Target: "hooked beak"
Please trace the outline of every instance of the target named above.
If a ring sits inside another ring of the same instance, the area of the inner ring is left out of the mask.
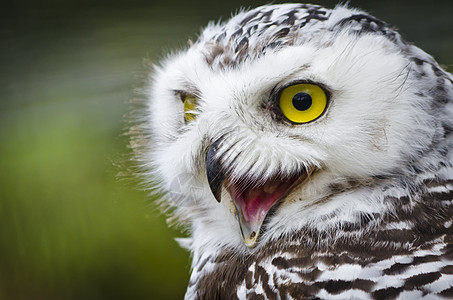
[[[225,177],[222,171],[221,165],[217,160],[216,155],[218,148],[219,141],[217,141],[211,145],[208,150],[206,160],[206,167],[207,177],[211,191],[215,198],[220,204],[221,200],[221,195],[223,182]]]
[[[293,188],[302,182],[312,173],[315,168],[304,169],[304,171],[286,177],[276,176],[264,182],[255,179],[251,176],[238,179],[232,179],[225,174],[217,154],[219,141],[212,144],[208,150],[206,160],[206,165],[207,177],[210,188],[215,199],[220,203],[223,185],[227,189],[233,201],[236,211],[237,217],[244,243],[247,247],[252,248],[256,246],[259,237],[266,219],[270,214],[269,212],[275,210],[277,207]]]

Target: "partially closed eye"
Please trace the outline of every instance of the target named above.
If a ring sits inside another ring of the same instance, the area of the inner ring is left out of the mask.
[[[196,116],[196,108],[198,100],[195,96],[188,94],[187,94],[182,97],[184,105],[184,116],[185,122],[189,122],[195,120]]]

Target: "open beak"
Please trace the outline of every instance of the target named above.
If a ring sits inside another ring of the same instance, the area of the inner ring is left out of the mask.
[[[209,149],[206,157],[207,177],[210,188],[216,200],[220,203],[223,185],[227,189],[233,201],[236,211],[244,243],[247,247],[252,248],[256,246],[259,236],[263,229],[263,225],[270,214],[282,201],[294,187],[304,181],[312,172],[314,168],[285,177],[276,176],[264,182],[259,181],[250,177],[235,179],[225,176],[223,169],[216,154],[218,148],[218,144],[214,142]]]

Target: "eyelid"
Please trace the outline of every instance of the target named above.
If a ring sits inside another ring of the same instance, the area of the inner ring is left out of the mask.
[[[270,98],[278,110],[279,110],[279,103],[280,97],[283,91],[287,88],[294,85],[301,84],[310,84],[319,86],[324,92],[326,94],[327,100],[327,107],[329,107],[331,102],[331,97],[332,93],[330,89],[326,87],[323,83],[317,82],[310,80],[306,80],[302,79],[300,80],[295,80],[288,82],[283,83],[285,84],[278,85],[273,88],[270,94]]]
[[[183,90],[177,89],[175,89],[173,90],[173,94],[177,97],[179,97],[182,102],[184,103],[184,101],[185,97],[190,96],[200,99],[200,97],[201,93],[195,88],[189,87]]]
[[[173,92],[176,98],[177,96],[181,101],[183,104],[185,99],[188,94],[187,92],[180,90],[174,90]]]
[[[279,100],[275,97],[277,97],[287,88],[294,85],[301,84],[309,84],[319,86],[326,94],[329,101],[331,93],[330,89],[326,87],[327,86],[322,83],[313,81],[314,80],[306,80],[300,79],[302,80],[294,80],[289,82],[283,83],[285,84],[275,86],[273,90],[272,91],[271,95],[273,98]]]

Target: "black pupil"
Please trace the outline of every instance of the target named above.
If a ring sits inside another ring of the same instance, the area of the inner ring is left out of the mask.
[[[293,105],[296,109],[300,111],[304,111],[310,108],[312,104],[312,99],[310,95],[306,93],[302,92],[300,92],[295,95],[294,96],[292,100]]]

